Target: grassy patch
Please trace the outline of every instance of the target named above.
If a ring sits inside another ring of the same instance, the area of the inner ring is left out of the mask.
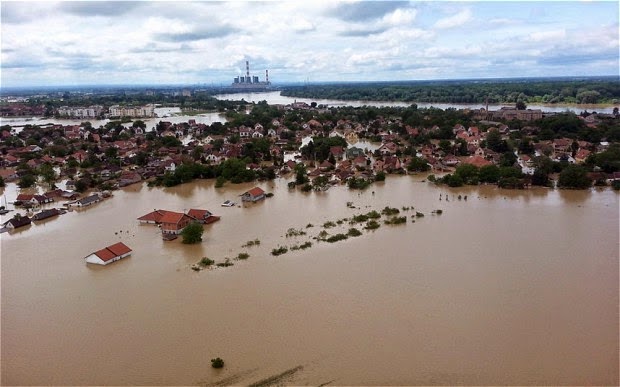
[[[364,228],[370,230],[378,229],[380,226],[380,225],[377,221],[373,220],[371,220],[367,222]]]
[[[301,236],[306,235],[306,232],[301,230],[302,229],[298,230],[293,228],[289,228],[285,236],[288,238],[290,237]]]
[[[407,220],[406,216],[402,216],[400,217],[393,217],[384,221],[385,224],[392,225],[404,224],[408,221]]]
[[[396,208],[392,208],[387,206],[380,212],[384,215],[389,216],[395,215],[400,213],[400,210]]]
[[[347,233],[348,236],[353,237],[361,236],[362,234],[362,232],[356,228],[352,227],[354,228],[350,228]]]
[[[335,243],[335,242],[348,239],[348,236],[344,234],[341,233],[330,236],[325,240],[330,243]]]
[[[288,252],[288,248],[283,246],[279,246],[278,248],[272,249],[271,254],[274,256],[278,256],[284,254]]]
[[[249,247],[256,246],[260,245],[260,240],[258,239],[254,239],[256,240],[251,240],[246,242],[245,244],[240,247],[244,248]]]

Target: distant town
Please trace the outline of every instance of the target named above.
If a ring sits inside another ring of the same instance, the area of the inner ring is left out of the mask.
[[[63,200],[79,206],[87,206],[103,198],[101,193],[146,181],[151,185],[173,186],[199,178],[216,178],[216,186],[289,176],[291,189],[326,190],[331,186],[345,184],[352,189],[363,189],[391,174],[426,173],[431,182],[453,186],[494,183],[503,188],[522,189],[535,186],[585,189],[593,185],[620,188],[620,116],[616,106],[611,113],[550,113],[528,107],[523,102],[493,110],[486,107],[475,109],[446,109],[407,107],[332,107],[315,103],[297,102],[284,105],[270,105],[265,102],[221,101],[196,91],[181,89],[165,95],[149,92],[127,96],[47,95],[45,104],[32,103],[43,96],[6,98],[0,107],[1,117],[49,117],[50,123],[39,125],[3,125],[0,129],[0,185],[15,183],[26,192],[14,202],[15,206],[36,207],[51,201]],[[171,102],[188,120],[174,123],[162,117],[149,129],[144,120],[154,118],[156,106],[166,106],[167,98],[183,104]],[[192,115],[211,111],[222,113],[224,122],[200,123]],[[95,98],[103,104],[76,105]],[[70,124],[53,123],[57,119],[76,120]],[[140,104],[118,103],[127,100],[152,102]],[[104,124],[95,127],[90,121],[106,119]],[[27,191],[38,185],[43,192]]]

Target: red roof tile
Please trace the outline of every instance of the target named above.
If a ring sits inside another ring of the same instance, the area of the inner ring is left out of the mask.
[[[259,196],[265,193],[264,192],[261,188],[258,187],[254,187],[254,188],[246,192],[252,196]]]
[[[161,217],[160,222],[163,223],[169,223],[176,224],[181,221],[182,218],[187,215],[180,213],[170,211],[168,211]]]
[[[132,251],[130,248],[123,243],[121,242],[117,243],[107,247],[107,249],[118,256],[126,254]]]
[[[163,210],[156,210],[149,213],[138,218],[138,220],[143,221],[152,221],[158,223],[160,222],[162,217],[169,211]]]
[[[105,262],[116,257],[118,255],[116,255],[111,251],[107,248],[105,248],[93,253],[96,255],[103,261]]]

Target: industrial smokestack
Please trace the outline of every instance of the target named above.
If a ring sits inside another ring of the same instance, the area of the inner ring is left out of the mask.
[[[266,83],[269,83],[268,69],[267,71],[266,69]]]
[[[249,68],[249,61],[246,61],[246,77],[250,78],[248,77],[250,77]]]

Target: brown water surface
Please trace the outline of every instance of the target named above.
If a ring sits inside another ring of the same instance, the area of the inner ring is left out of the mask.
[[[420,177],[390,177],[360,194],[339,186],[321,194],[289,191],[284,180],[258,184],[275,197],[244,207],[223,208],[218,205],[252,187],[248,184],[215,189],[212,181],[199,181],[170,189],[134,186],[115,192],[113,198],[81,211],[75,211],[15,233],[1,235],[2,302],[1,331],[1,381],[3,385],[189,385],[203,383],[249,384],[282,373],[281,383],[356,385],[399,384],[618,385],[618,372],[618,194],[611,191],[508,191],[486,186],[451,191],[422,183]],[[271,248],[312,240],[325,222],[388,206],[413,206],[427,216],[400,226],[387,226],[335,244],[313,242],[312,248],[272,257]],[[223,217],[219,222],[205,226],[204,242],[198,245],[162,241],[157,226],[137,224],[136,218],[156,208],[175,210],[207,208]],[[82,258],[91,252],[121,240],[133,249],[132,256],[106,267],[85,264]],[[251,257],[228,268],[193,272],[189,266],[206,255],[220,262],[245,250]],[[287,228],[304,228],[310,222],[309,236],[284,238]],[[209,359],[219,356],[227,362],[223,370],[212,370]],[[258,237],[261,246],[242,249],[240,245]],[[443,215],[430,215],[433,209],[443,209]],[[362,209],[346,208],[349,200]],[[456,200],[458,195],[468,195],[468,201]]]

